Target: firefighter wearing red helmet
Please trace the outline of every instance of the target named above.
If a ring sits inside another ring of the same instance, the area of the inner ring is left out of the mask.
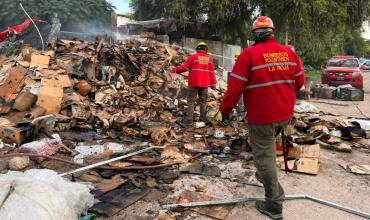
[[[253,46],[247,48],[242,52],[234,66],[228,82],[228,88],[215,119],[223,124],[227,124],[229,116],[236,105],[241,95],[243,95],[245,107],[248,113],[247,117],[249,126],[249,139],[252,149],[254,162],[257,169],[256,176],[259,181],[263,183],[265,190],[265,201],[256,201],[256,208],[262,213],[267,215],[273,219],[282,219],[282,205],[284,198],[284,191],[278,180],[276,166],[276,154],[275,145],[276,137],[284,128],[288,124],[294,113],[295,98],[295,94],[304,84],[304,73],[300,59],[296,53],[289,47],[279,44],[274,36],[275,29],[272,19],[266,16],[261,16],[254,21],[252,27],[255,43]]]

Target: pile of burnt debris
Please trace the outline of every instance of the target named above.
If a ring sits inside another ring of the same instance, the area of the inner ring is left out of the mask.
[[[61,40],[52,50],[41,52],[23,43],[19,54],[10,57],[0,56],[0,159],[0,171],[5,174],[8,170],[50,169],[77,182],[89,182],[94,184],[93,196],[97,199],[89,211],[104,216],[112,216],[148,195],[153,188],[162,189],[161,185],[170,184],[183,173],[222,177],[222,173],[217,163],[208,163],[214,157],[218,161],[251,160],[250,147],[248,143],[248,127],[244,120],[231,120],[230,125],[224,128],[215,122],[206,123],[198,121],[191,128],[183,128],[178,122],[182,119],[186,103],[186,78],[179,76],[175,81],[168,78],[167,73],[172,65],[180,65],[186,58],[187,54],[166,44],[142,38],[134,40],[130,39],[114,44],[105,43],[104,39],[94,42]],[[362,138],[369,138],[369,121],[365,119],[331,120],[324,120],[320,118],[324,114],[308,103],[303,102],[296,106],[297,118],[287,129],[288,143],[290,147],[288,165],[296,172],[318,174],[320,147],[349,152],[354,148],[369,150],[367,145],[361,143]],[[208,105],[208,115],[211,119],[216,113],[224,87],[210,94]],[[282,140],[278,138],[277,145],[278,155]],[[355,165],[348,164],[345,169],[349,169]],[[278,159],[278,166],[282,166],[282,160]]]
[[[63,40],[52,50],[41,52],[23,43],[19,54],[9,57],[1,56],[0,112],[2,116],[0,126],[0,155],[2,159],[1,168],[2,172],[9,170],[27,170],[33,168],[46,168],[62,173],[101,161],[105,161],[149,147],[154,147],[150,151],[106,164],[72,176],[77,180],[88,181],[96,184],[94,195],[101,200],[91,209],[101,214],[110,216],[132,203],[129,198],[132,189],[137,189],[132,195],[136,201],[149,192],[147,187],[155,187],[158,181],[168,183],[179,177],[178,164],[195,160],[203,154],[216,153],[221,156],[225,146],[242,145],[246,143],[238,134],[246,134],[246,128],[231,129],[214,127],[201,122],[195,123],[193,128],[184,129],[177,122],[181,120],[186,106],[186,79],[181,76],[175,80],[169,80],[167,73],[171,65],[178,65],[185,60],[186,55],[182,50],[174,49],[168,45],[146,39],[130,40],[114,44],[105,43],[103,38],[98,42],[70,41]],[[221,96],[217,91],[210,95],[209,114],[215,114],[216,100]],[[181,172],[203,172],[204,168],[202,164],[185,170]],[[122,203],[106,203],[113,197],[125,196],[126,200]],[[210,173],[219,174],[211,167]],[[226,140],[225,135],[234,137]],[[119,195],[114,189],[119,188]]]

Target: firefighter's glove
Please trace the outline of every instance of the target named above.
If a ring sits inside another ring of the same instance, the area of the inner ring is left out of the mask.
[[[213,90],[216,90],[216,85],[212,85],[209,87]]]
[[[228,127],[229,121],[229,117],[224,115],[219,111],[216,115],[216,121],[220,123],[221,125],[226,127],[227,125]]]

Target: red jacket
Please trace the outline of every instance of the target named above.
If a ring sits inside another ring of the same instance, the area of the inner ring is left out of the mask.
[[[31,19],[28,19],[26,20],[21,24],[10,27],[7,29],[1,32],[0,33],[0,42],[4,41],[7,37],[9,33],[9,32],[14,31],[17,33],[20,33],[27,29],[31,23],[32,22]]]
[[[294,115],[295,93],[303,86],[305,77],[302,63],[297,54],[288,47],[281,45],[273,38],[268,38],[267,41],[245,49],[239,57],[233,69],[228,82],[228,89],[219,110],[224,115],[229,115],[232,110],[236,105],[242,93],[244,96],[244,101],[248,115],[248,123],[251,124],[261,125],[279,122],[290,119]]]
[[[200,51],[190,56],[184,64],[173,69],[172,71],[176,73],[180,73],[184,72],[189,71],[188,80],[188,87],[205,87],[216,86],[216,78],[214,70],[214,65],[213,58],[208,55],[205,51]]]

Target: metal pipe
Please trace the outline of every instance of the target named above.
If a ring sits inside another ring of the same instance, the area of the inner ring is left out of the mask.
[[[14,184],[16,183],[12,183],[10,186],[8,191],[5,195],[3,199],[0,204],[0,210],[4,204],[14,190]]]
[[[103,161],[93,164],[80,168],[64,173],[60,174],[61,177],[68,176],[70,175],[84,172],[100,166],[107,164],[123,159],[137,155],[154,149],[162,149],[165,147],[161,146],[154,146],[144,149],[131,153],[121,156],[104,161]]]
[[[228,205],[247,202],[254,201],[264,201],[265,199],[266,198],[261,198],[255,197],[257,198],[246,198],[230,199],[224,200],[206,201],[186,203],[172,204],[166,204],[161,207],[164,209],[184,208],[201,207],[207,206],[224,205]],[[306,199],[331,207],[359,216],[370,219],[370,213],[363,212],[358,210],[347,207],[336,203],[318,198],[313,196],[302,194],[294,194],[290,195],[286,195],[285,198],[287,200]]]
[[[363,212],[349,207],[344,206],[340,204],[335,203],[330,201],[324,200],[313,196],[307,195],[306,194],[306,198],[312,201],[325,205],[350,213],[369,219],[370,219],[370,213]]]
[[[30,19],[37,31],[41,40],[42,46],[42,51],[44,51],[44,42],[41,34],[36,24],[30,16],[26,11],[22,5],[22,3],[19,3],[20,6],[28,18]]]

